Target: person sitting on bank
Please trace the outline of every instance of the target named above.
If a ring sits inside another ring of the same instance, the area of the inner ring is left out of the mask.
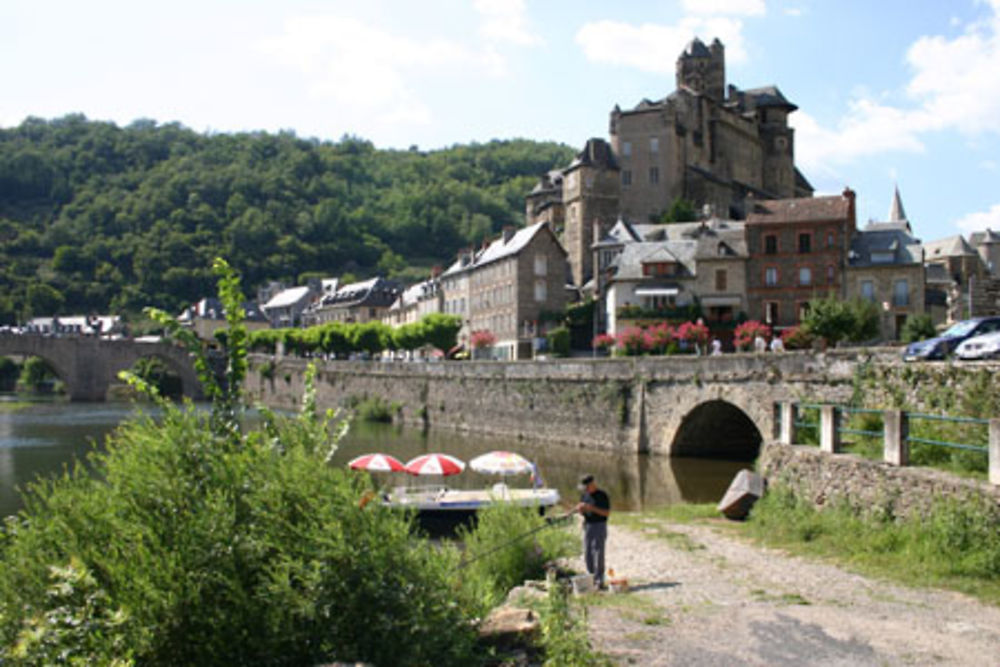
[[[593,474],[583,476],[580,482],[581,498],[574,510],[583,516],[583,541],[584,555],[587,572],[593,577],[595,585],[599,588],[604,588],[605,556],[605,546],[607,535],[607,522],[610,511],[610,501],[608,495],[596,485]]]

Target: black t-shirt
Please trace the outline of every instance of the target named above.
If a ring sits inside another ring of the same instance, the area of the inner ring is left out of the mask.
[[[610,501],[608,496],[603,490],[597,489],[592,495],[585,491],[581,496],[581,502],[591,505],[603,510],[610,510]],[[583,512],[584,520],[589,523],[600,522],[606,522],[608,517],[592,512]]]

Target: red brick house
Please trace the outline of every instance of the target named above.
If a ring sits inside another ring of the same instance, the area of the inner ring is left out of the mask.
[[[841,195],[748,202],[746,225],[748,256],[746,275],[749,318],[767,323],[780,329],[798,324],[801,320],[809,300],[831,294],[844,298],[846,294],[844,275],[847,255],[856,230],[855,207],[855,192],[846,188]]]

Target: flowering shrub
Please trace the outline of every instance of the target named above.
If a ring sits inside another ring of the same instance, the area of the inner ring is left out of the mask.
[[[784,330],[781,334],[781,337],[786,349],[804,349],[811,346],[813,337],[804,327],[799,326],[795,326]]]
[[[657,354],[664,354],[668,352],[669,348],[673,343],[675,339],[675,329],[669,324],[664,322],[648,328],[644,332],[644,340],[646,349]]]
[[[472,348],[477,350],[493,346],[496,342],[496,337],[490,330],[479,330],[471,332],[469,340]]]
[[[626,356],[637,356],[646,351],[646,340],[644,332],[640,327],[628,327],[618,334],[617,345]]]
[[[594,337],[592,341],[592,348],[599,349],[605,350],[615,346],[616,342],[616,338],[612,334],[603,333],[605,334],[600,334]]]
[[[686,322],[680,325],[676,333],[676,339],[699,345],[707,343],[709,336],[709,331],[707,326],[699,320],[698,322]]]
[[[760,336],[766,340],[771,337],[772,332],[769,326],[758,321],[750,320],[737,326],[734,331],[734,344],[737,350],[750,350],[756,337]]]

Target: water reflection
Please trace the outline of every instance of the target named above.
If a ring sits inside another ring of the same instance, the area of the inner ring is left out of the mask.
[[[334,458],[334,464],[344,464],[356,455],[377,451],[390,453],[404,461],[419,454],[436,451],[452,454],[466,461],[492,449],[511,449],[537,462],[548,485],[558,488],[567,506],[579,496],[575,485],[582,473],[592,473],[611,497],[616,510],[632,510],[657,507],[682,502],[713,502],[721,497],[732,478],[747,463],[694,459],[678,459],[620,454],[443,431],[428,434],[386,425],[355,423]],[[46,403],[15,411],[0,411],[0,516],[15,512],[22,506],[16,489],[40,475],[57,474],[75,460],[83,460],[94,443],[103,443],[106,435],[134,411],[130,404],[84,404]],[[450,485],[462,488],[481,488],[496,482],[496,478],[468,470],[461,475],[447,479]],[[390,485],[414,483],[413,478],[397,474],[381,477],[380,481]],[[529,484],[526,476],[507,480],[512,486]]]

